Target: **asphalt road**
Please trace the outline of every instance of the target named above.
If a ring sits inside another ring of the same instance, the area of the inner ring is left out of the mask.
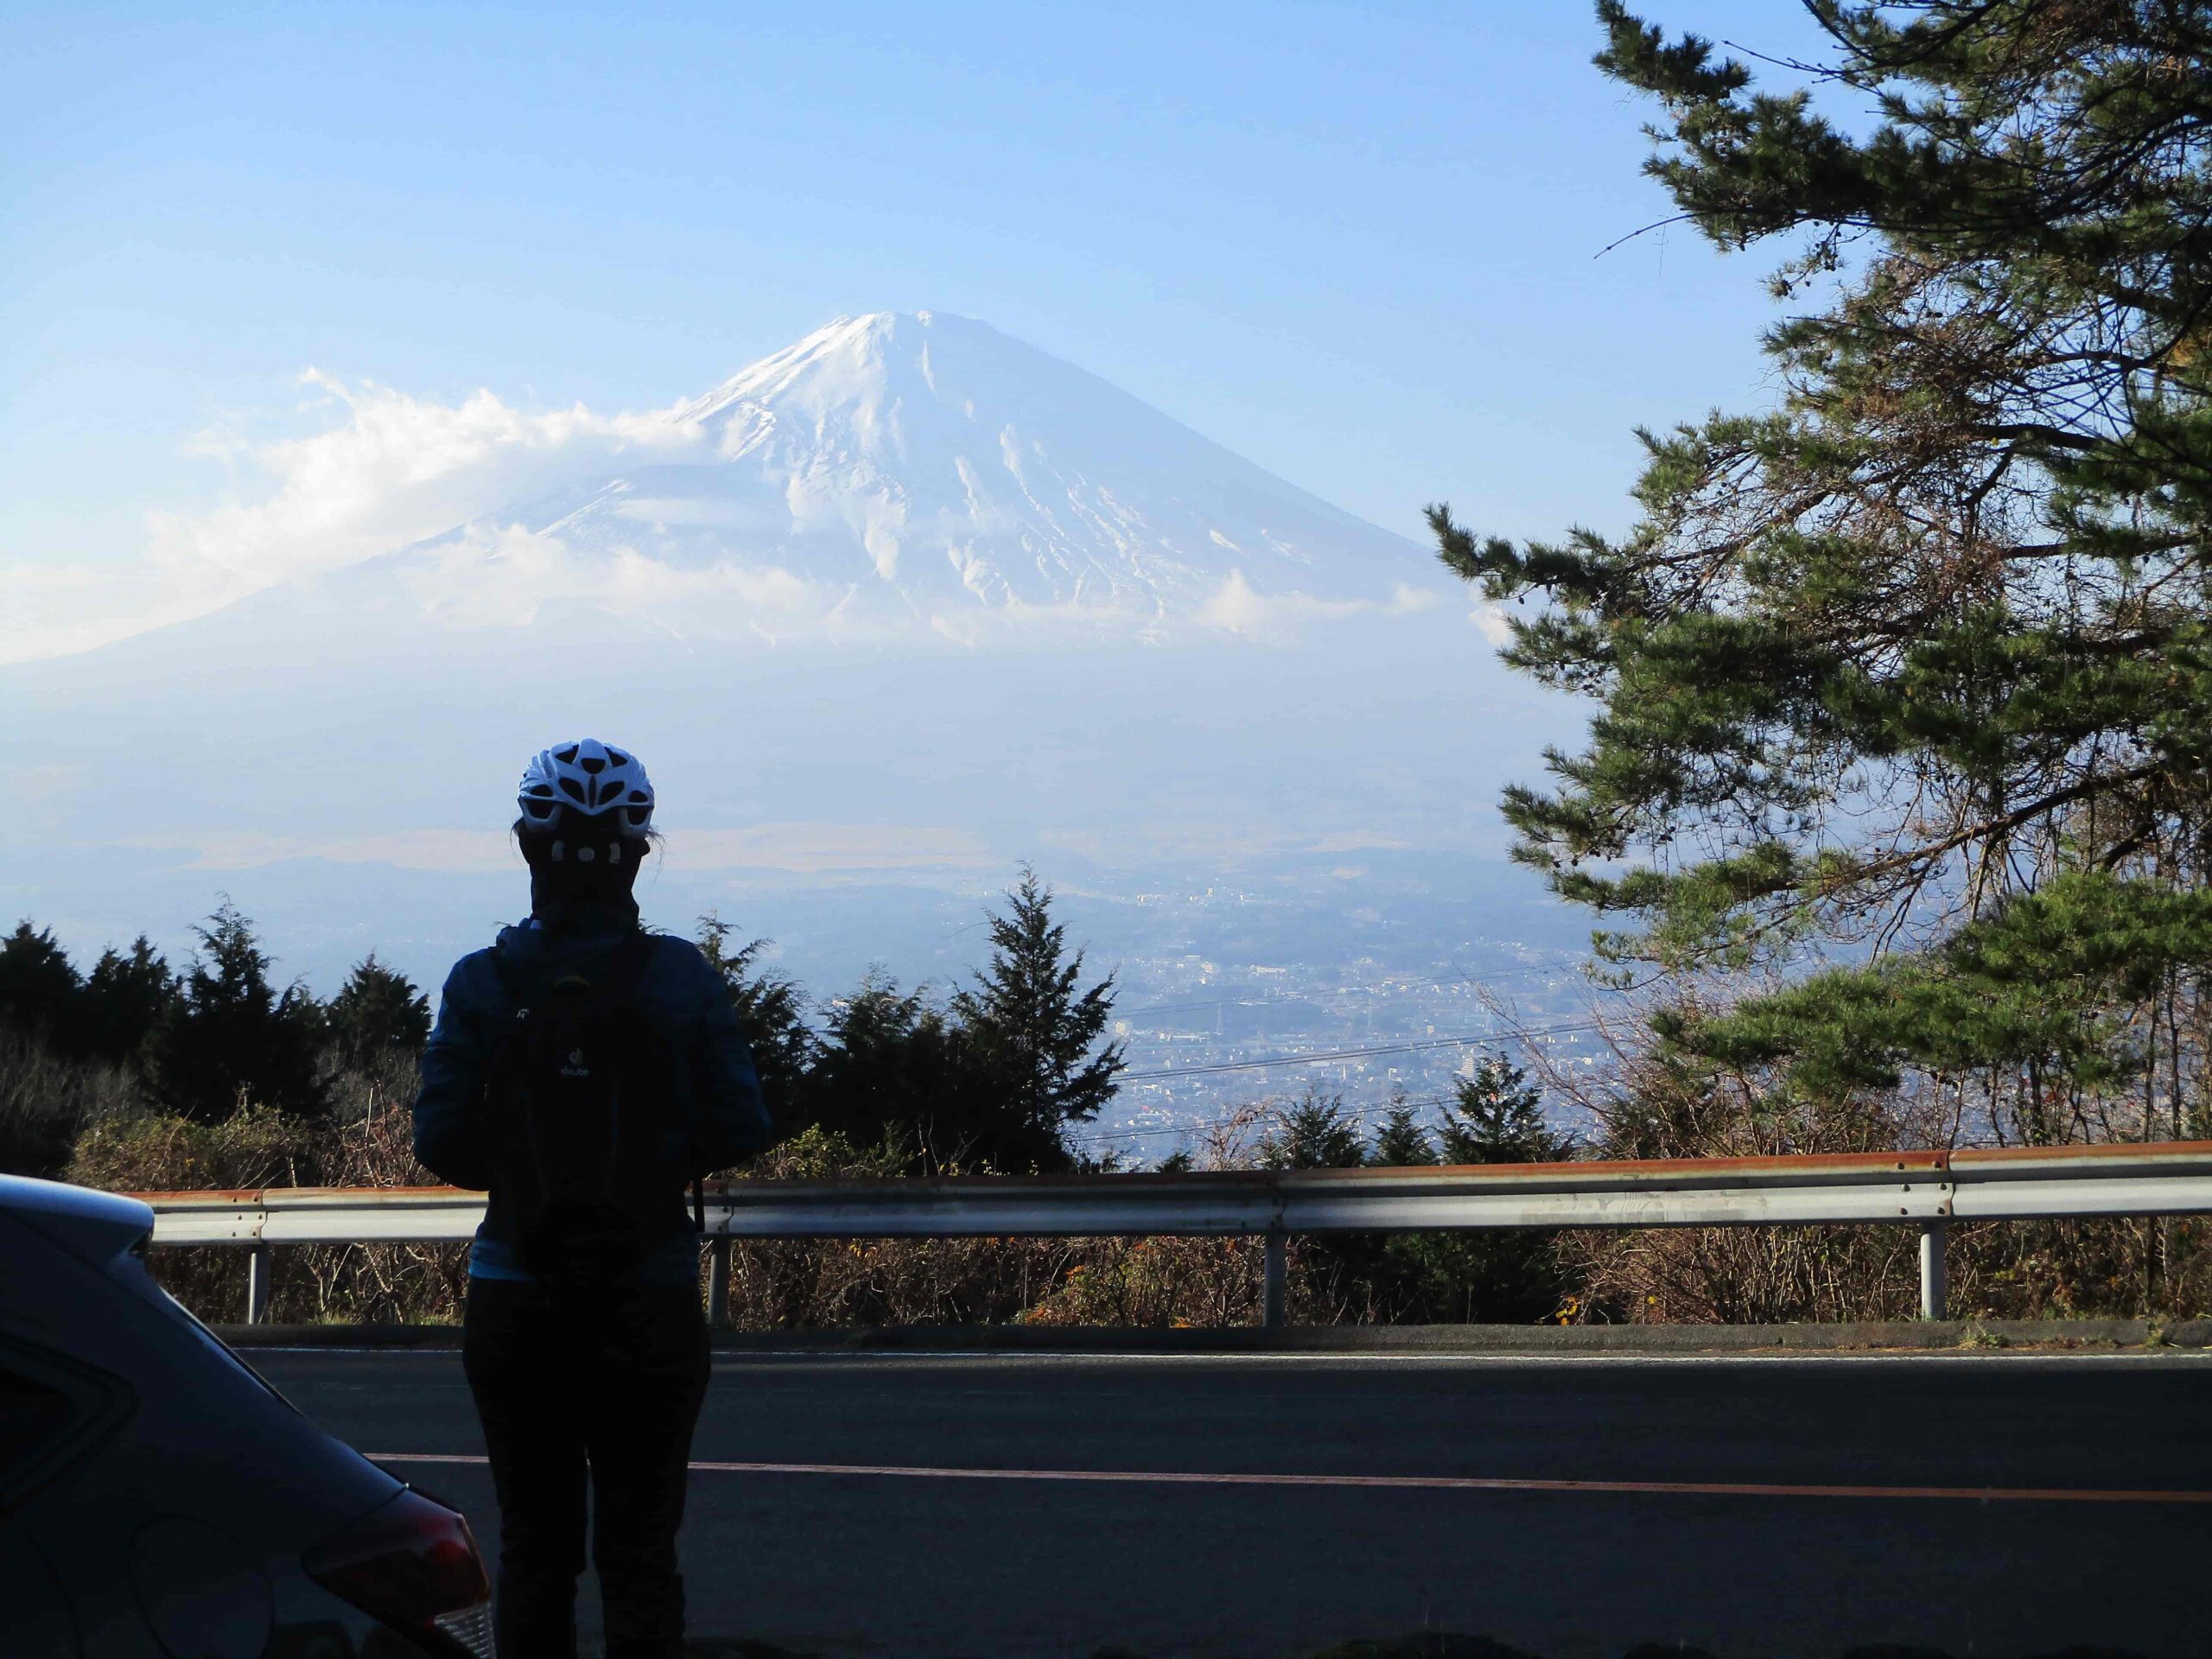
[[[2212,1360],[2183,1357],[1511,1360],[1437,1357],[1198,1357],[721,1353],[699,1433],[683,1547],[696,1632],[708,1653],[750,1653],[741,1637],[803,1655],[1088,1659],[1096,1654],[1300,1659],[1350,1642],[1452,1631],[1546,1659],[1701,1650],[1732,1659],[1904,1649],[1922,1655],[2212,1654]],[[259,1350],[248,1357],[307,1413],[366,1452],[429,1459],[390,1466],[467,1510],[486,1549],[496,1549],[497,1511],[474,1421],[456,1354]]]

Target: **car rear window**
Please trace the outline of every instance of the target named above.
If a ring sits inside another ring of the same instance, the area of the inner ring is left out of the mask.
[[[78,1419],[78,1405],[60,1389],[30,1377],[0,1359],[0,1487],[9,1484],[9,1476],[43,1453]]]
[[[11,1338],[0,1338],[0,1512],[5,1512],[98,1446],[130,1415],[136,1398],[122,1380],[67,1356]]]

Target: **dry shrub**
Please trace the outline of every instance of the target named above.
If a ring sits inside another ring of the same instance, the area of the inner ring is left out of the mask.
[[[1661,1323],[1774,1323],[1913,1319],[1920,1312],[1918,1227],[1911,1225],[1693,1228],[1561,1234],[1561,1259],[1583,1287],[1575,1319]],[[1624,1159],[1751,1156],[1944,1147],[1963,1143],[1957,1090],[1926,1085],[1816,1103],[1789,1095],[1770,1076],[1694,1067],[1669,1059],[1642,1033],[1609,1035],[1613,1061],[1600,1081],[1535,1060],[1541,1079],[1594,1122],[1599,1155]],[[2212,1222],[2121,1219],[1953,1224],[1946,1243],[1948,1311],[1959,1318],[2188,1317],[2212,1309]]]
[[[37,1039],[0,1027],[0,1172],[52,1179],[64,1175],[74,1141],[87,1126],[127,1113],[137,1104],[137,1088],[122,1068],[60,1058]]]
[[[2192,1217],[1974,1224],[1952,1228],[1947,1253],[1952,1313],[1962,1317],[2030,1319],[2056,1317],[2145,1317],[2160,1320],[2212,1314],[2212,1220]]]
[[[1020,1313],[1033,1272],[1041,1271],[1037,1240],[736,1240],[731,1251],[730,1322],[740,1330],[787,1330],[849,1325],[1005,1322]],[[731,1175],[735,1179],[810,1180],[893,1179],[905,1162],[905,1149],[891,1141],[863,1151],[842,1135],[810,1127]]]
[[[1861,1226],[1732,1227],[1568,1231],[1557,1236],[1561,1265],[1580,1287],[1570,1317],[1579,1321],[1661,1323],[1789,1323],[1911,1317],[1919,1307],[1917,1231]],[[1533,1067],[1548,1088],[1571,1102],[1595,1128],[1592,1149],[1602,1158],[1647,1160],[1764,1156],[1883,1151],[1929,1144],[1933,1125],[1919,1123],[1898,1096],[1870,1096],[1816,1106],[1785,1098],[1762,1077],[1683,1065],[1656,1052],[1641,1026],[1631,1034],[1605,1032],[1613,1061],[1598,1078],[1551,1065],[1544,1051],[1532,1048]]]
[[[1249,1324],[1258,1319],[1262,1249],[1255,1239],[982,1238],[737,1241],[732,1249],[730,1321],[739,1329],[769,1331],[845,1325],[973,1324],[1108,1325],[1152,1327]],[[893,1143],[861,1151],[842,1136],[810,1128],[762,1157],[739,1179],[855,1179],[892,1178],[905,1161],[903,1149]]]
[[[1050,1290],[1023,1316],[1023,1323],[1045,1325],[1107,1325],[1153,1328],[1257,1325],[1262,1306],[1264,1242],[1255,1237],[1166,1237],[1071,1241],[1076,1256]],[[1300,1262],[1292,1259],[1286,1287],[1294,1312],[1310,1312]],[[1294,1241],[1289,1251],[1294,1259],[1301,1254]]]
[[[276,1186],[388,1187],[436,1184],[436,1179],[413,1160],[411,1142],[412,1065],[397,1060],[372,1072],[340,1071],[331,1080],[330,1110],[310,1119],[249,1102],[221,1123],[204,1124],[166,1114],[141,1111],[99,1122],[79,1138],[66,1178],[86,1185],[124,1192],[247,1189]],[[465,1244],[296,1245],[272,1251],[271,1319],[282,1322],[451,1322],[458,1319],[467,1285]],[[149,1258],[157,1281],[201,1317],[213,1320],[242,1319],[246,1299],[247,1252],[240,1247],[210,1246],[156,1250]]]

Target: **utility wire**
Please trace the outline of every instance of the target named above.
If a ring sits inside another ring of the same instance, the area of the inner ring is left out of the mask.
[[[1599,1029],[1598,1022],[1589,1021],[1522,1033],[1495,1032],[1434,1039],[1411,1043],[1318,1052],[1309,1054],[1180,1067],[1143,1072],[1122,1072],[1116,1080],[1122,1083],[1212,1075],[1243,1071],[1329,1063],[1337,1060],[1404,1053],[1441,1048]]]
[[[1208,1010],[1224,1007],[1264,1007],[1288,1001],[1318,1002],[1374,995],[1376,988],[1354,986],[1303,991],[1287,991],[1272,995],[1222,998],[1211,1001],[1154,1004],[1126,1010],[1116,1009],[1116,1018],[1132,1020],[1147,1014]],[[1564,976],[1567,969],[1535,963],[1478,977],[1460,970],[1459,981],[1479,986],[1534,976]]]
[[[1134,1140],[1166,1135],[1195,1135],[1208,1125],[1158,1127],[1129,1130],[1106,1131],[1069,1138],[1081,1144]],[[1380,1104],[1348,1110],[1343,1116],[1349,1119],[1363,1121],[1384,1114],[1402,1105],[1416,1109],[1442,1105],[1455,1097],[1443,1094],[1418,1097],[1395,1098]]]

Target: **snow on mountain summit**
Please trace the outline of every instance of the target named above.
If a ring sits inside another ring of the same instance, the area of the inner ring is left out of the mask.
[[[514,546],[514,531],[556,543],[563,569],[618,569],[632,589],[703,596],[710,588],[768,610],[810,605],[905,613],[957,631],[963,617],[1044,613],[1154,625],[1260,595],[1340,603],[1380,602],[1427,566],[1421,550],[1274,477],[1097,378],[969,319],[923,311],[842,317],[670,412],[696,440],[690,451],[483,518],[418,551],[448,556],[439,572],[454,576],[450,554],[467,547],[518,569],[543,551]]]

